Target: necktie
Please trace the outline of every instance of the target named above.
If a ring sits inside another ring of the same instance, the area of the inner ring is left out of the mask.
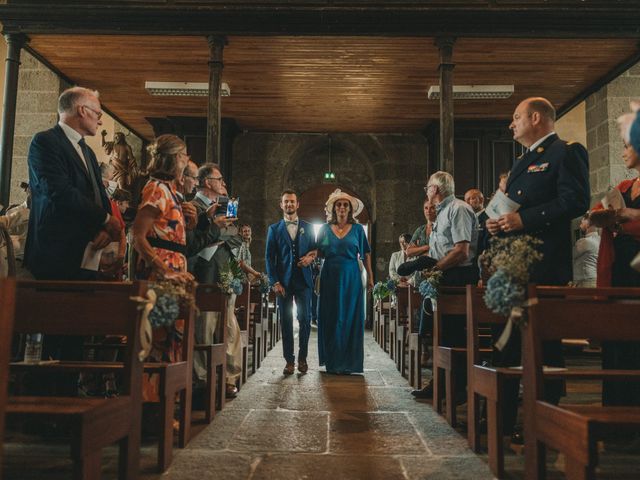
[[[81,138],[78,143],[81,148],[84,158],[91,184],[94,196],[94,200],[98,205],[102,206],[102,201],[99,188],[94,170],[91,163],[91,153],[90,149],[86,144],[84,138]]]
[[[292,225],[297,226],[298,221],[285,221],[286,226]]]

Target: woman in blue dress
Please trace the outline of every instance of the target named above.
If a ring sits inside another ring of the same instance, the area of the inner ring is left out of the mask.
[[[359,200],[337,189],[330,196],[326,204],[328,223],[322,226],[318,235],[318,253],[324,260],[320,276],[320,294],[318,302],[318,335],[319,363],[326,366],[327,373],[346,374],[363,372],[363,353],[365,306],[361,268],[362,263],[367,272],[369,289],[373,288],[373,277],[371,269],[370,248],[363,227],[355,221],[354,217],[362,211],[363,205]]]

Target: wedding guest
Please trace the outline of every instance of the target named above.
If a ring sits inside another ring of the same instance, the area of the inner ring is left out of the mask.
[[[213,163],[205,163],[198,170],[198,181],[197,192],[192,202],[196,209],[198,221],[197,229],[203,228],[212,229],[217,225],[217,240],[213,243],[207,243],[198,251],[189,251],[189,267],[199,283],[218,283],[222,272],[235,257],[233,252],[241,243],[237,228],[233,224],[236,218],[227,218],[224,212],[218,212],[218,199],[228,196],[226,183],[218,165]],[[226,387],[225,394],[227,398],[234,398],[238,391],[236,384],[242,372],[242,340],[241,331],[235,313],[236,294],[231,294],[227,306],[226,318],[227,350],[227,360],[225,376]],[[213,343],[219,320],[218,312],[206,312],[197,317],[195,325],[195,336],[198,343],[208,344]],[[195,377],[202,382],[206,377],[206,358],[202,352],[195,352],[193,365]]]
[[[437,214],[435,222],[438,227],[433,229],[429,238],[429,256],[437,261],[435,267],[443,272],[441,283],[444,286],[463,286],[477,283],[478,277],[477,269],[471,263],[476,246],[478,233],[476,216],[469,205],[455,197],[455,186],[453,177],[448,172],[438,171],[429,178],[426,189],[429,200],[435,205]],[[446,316],[442,336],[443,345],[457,347],[466,345],[465,326],[465,316]],[[455,388],[454,398],[461,399],[465,397],[466,376],[462,373]],[[433,383],[429,382],[423,389],[410,392],[417,398],[430,398],[433,394]]]
[[[139,256],[139,262],[137,266],[137,278],[150,280],[171,279],[184,282],[193,280],[193,276],[187,272],[186,251],[186,226],[177,192],[176,179],[182,176],[188,158],[186,146],[182,140],[175,135],[167,134],[159,137],[147,148],[151,159],[149,171],[150,177],[142,192],[142,197],[132,229],[133,233],[133,244]],[[184,326],[184,320],[179,320],[172,326],[153,329],[152,349],[148,361],[181,362],[181,339]],[[156,373],[148,377],[146,373],[143,388],[143,401],[159,401],[159,379]]]
[[[363,210],[363,204],[357,199],[337,189],[329,197],[326,203],[327,221],[320,229],[317,240],[318,254],[325,259],[320,275],[320,292],[318,310],[318,349],[320,366],[325,365],[327,373],[343,374],[362,373],[364,357],[364,331],[365,309],[362,275],[359,261],[366,268],[369,290],[373,288],[373,274],[371,269],[370,248],[363,228],[354,218]]]
[[[543,258],[533,269],[530,278],[532,282],[545,285],[565,285],[573,279],[571,221],[588,210],[590,198],[588,153],[580,143],[562,141],[555,132],[556,110],[548,100],[540,97],[524,99],[515,109],[510,127],[514,140],[520,143],[527,151],[516,160],[507,180],[505,194],[520,205],[519,210],[486,221],[486,227],[491,235],[523,236],[530,235],[542,241],[540,248]],[[521,365],[521,341],[517,329],[513,329],[514,333],[503,350],[494,352],[494,364],[501,366]],[[505,433],[513,428],[516,419],[519,382],[514,381],[505,386],[503,408]],[[560,342],[545,342],[543,356],[546,365],[564,367],[564,361]],[[558,403],[563,391],[562,382],[552,382],[545,383],[545,396],[547,401],[554,404]],[[515,431],[511,441],[520,445],[524,441],[520,431]],[[494,342],[499,337],[501,332],[494,330]]]
[[[261,274],[252,267],[252,259],[250,250],[250,246],[252,239],[252,231],[251,226],[247,224],[240,225],[240,236],[242,240],[242,244],[236,249],[235,255],[241,268],[251,281],[260,277]]]
[[[470,205],[476,215],[479,216],[484,209],[484,196],[479,189],[474,188],[467,191],[464,196],[464,201],[469,205]]]
[[[593,224],[602,228],[602,236],[599,249],[597,271],[597,287],[640,287],[640,273],[630,266],[631,261],[640,253],[640,181],[638,177],[623,181],[615,187],[621,193],[625,206],[614,211],[603,209],[602,203],[596,204],[589,218]],[[612,369],[640,369],[640,344],[636,342],[602,342],[602,358],[603,368]],[[603,381],[603,405],[616,406],[640,406],[640,384],[636,382]],[[625,141],[623,159],[625,166],[640,173],[640,157],[635,149]]]
[[[399,236],[399,242],[400,250],[392,253],[389,264],[389,276],[391,279],[399,281],[401,285],[406,285],[408,278],[399,276],[397,272],[397,266],[405,262],[409,258],[406,254],[406,249],[411,239],[411,234],[407,233],[404,233]]]
[[[589,219],[589,214],[586,214],[582,219],[579,227],[583,237],[578,239],[575,244],[573,250],[573,274],[574,284],[578,287],[592,288],[596,286],[598,252],[600,244],[600,235],[596,227],[592,225]]]

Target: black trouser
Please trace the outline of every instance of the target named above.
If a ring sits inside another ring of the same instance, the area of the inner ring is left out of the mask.
[[[444,315],[442,321],[442,328],[441,337],[442,345],[449,347],[466,347],[466,315]],[[472,266],[457,267],[443,271],[441,286],[463,287],[470,284],[475,286],[478,281],[478,270]],[[456,376],[455,387],[455,396],[463,395],[465,391],[467,382],[467,371],[466,364],[460,370]]]

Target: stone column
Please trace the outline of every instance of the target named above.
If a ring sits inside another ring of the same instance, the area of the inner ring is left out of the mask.
[[[0,203],[6,207],[9,205],[9,201],[11,186],[11,172],[13,152],[13,145],[18,85],[18,78],[20,62],[20,54],[23,47],[28,40],[26,35],[18,33],[8,33],[4,35],[7,45],[7,52],[4,91],[4,107],[2,115],[2,127],[0,135]]]
[[[453,93],[453,70],[456,65],[452,62],[453,46],[455,42],[455,38],[451,37],[437,37],[434,44],[438,47],[440,56],[439,72],[440,76],[440,127],[439,131],[440,137],[440,164],[439,168],[453,175],[454,173],[454,116]]]
[[[223,53],[224,47],[227,43],[226,37],[212,35],[207,37],[210,50],[209,71],[209,86],[206,147],[206,161],[220,164],[221,119],[221,98],[220,93],[222,80],[223,60]]]

